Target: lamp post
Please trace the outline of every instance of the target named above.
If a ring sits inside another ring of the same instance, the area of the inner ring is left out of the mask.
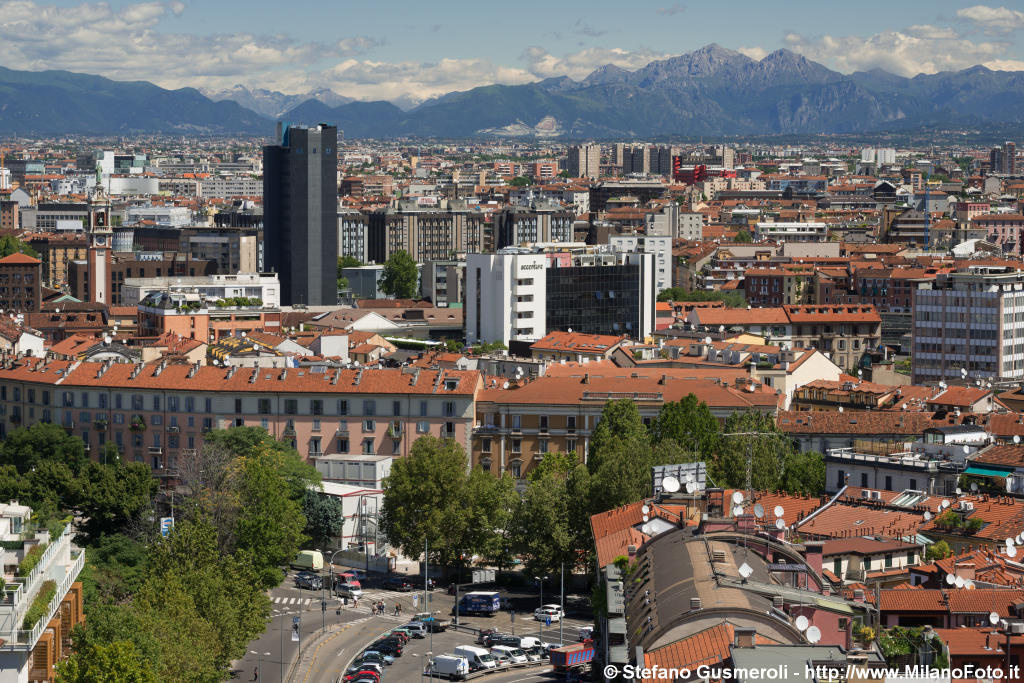
[[[540,607],[543,607],[543,581],[548,577],[533,577],[539,582],[540,590]],[[538,636],[539,640],[543,641],[542,628],[544,624],[544,620],[538,619],[539,626],[538,627]]]
[[[321,602],[322,624],[322,631],[326,629],[326,596],[324,591],[325,587],[322,578],[322,572],[323,568],[322,565],[320,570],[321,588]],[[321,551],[322,556],[330,551],[326,548]]]
[[[257,677],[256,675],[257,680],[262,678],[262,670],[261,672],[262,658],[264,656],[271,656],[271,652],[265,652],[249,651],[250,654],[254,654],[258,656]],[[283,660],[283,652],[282,654],[282,662]]]
[[[331,588],[330,592],[332,599],[335,595],[334,593],[333,572],[333,562],[335,557],[337,553],[342,552],[342,549],[336,549],[331,555],[329,563],[329,579]]]

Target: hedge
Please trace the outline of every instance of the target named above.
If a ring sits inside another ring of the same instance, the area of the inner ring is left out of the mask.
[[[54,580],[47,580],[41,585],[40,589],[26,613],[23,622],[23,630],[32,630],[38,621],[46,614],[49,604],[56,594],[57,587]]]
[[[23,577],[28,577],[41,559],[48,544],[39,544],[30,549],[24,557],[18,567],[18,576]]]

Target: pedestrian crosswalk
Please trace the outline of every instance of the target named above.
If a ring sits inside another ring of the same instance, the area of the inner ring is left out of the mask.
[[[272,603],[280,605],[289,605],[308,606],[314,602],[314,598],[307,598],[283,597],[279,596],[272,598]],[[319,599],[315,600],[319,602]]]

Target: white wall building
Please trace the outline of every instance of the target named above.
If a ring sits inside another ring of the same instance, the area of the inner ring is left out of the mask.
[[[192,224],[192,210],[186,207],[168,206],[134,206],[127,209],[125,223],[134,224],[143,221],[151,221],[161,227],[183,227]]]
[[[654,255],[655,283],[655,296],[672,286],[671,282],[672,274],[671,263],[673,238],[669,235],[665,236],[653,236],[649,235],[640,235],[610,236],[609,244],[614,252],[648,253]]]
[[[264,307],[276,308],[280,306],[280,285],[277,273],[240,273],[232,275],[220,274],[205,276],[183,277],[125,278],[122,290],[123,306],[135,306],[150,293],[160,291],[201,294],[208,298],[249,297],[261,299]]]
[[[677,230],[675,237],[692,241],[698,241],[703,238],[704,215],[700,213],[686,213],[680,212],[678,218]]]
[[[755,232],[757,241],[766,240],[792,242],[823,242],[828,240],[828,226],[822,222],[757,222]]]

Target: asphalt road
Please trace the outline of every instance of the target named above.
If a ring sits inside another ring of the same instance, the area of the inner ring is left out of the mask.
[[[284,681],[300,644],[291,641],[292,617],[300,617],[302,639],[310,637],[325,624],[333,627],[331,636],[316,649],[313,661],[292,683],[335,683],[353,657],[360,652],[383,632],[407,622],[413,613],[423,611],[423,591],[399,592],[367,587],[358,607],[342,606],[337,599],[329,601],[326,613],[321,611],[320,592],[295,589],[291,571],[282,586],[270,592],[274,613],[268,628],[260,638],[250,643],[245,656],[236,666],[236,680],[252,680],[255,669],[260,668],[259,681]],[[403,653],[386,671],[383,679],[394,683],[419,680],[429,653],[451,652],[457,645],[474,644],[477,628],[496,628],[504,632],[541,637],[544,642],[559,642],[559,624],[545,625],[533,619],[532,610],[540,604],[538,594],[500,592],[509,599],[516,613],[514,619],[507,611],[493,617],[460,617],[461,629],[432,634],[423,639],[410,640]],[[521,668],[487,676],[482,680],[506,683],[554,680],[550,665]],[[576,642],[580,626],[593,625],[589,613],[572,611],[567,600],[568,617],[563,623],[562,630],[564,643]],[[429,610],[448,617],[454,602],[454,597],[439,589],[428,593]],[[382,598],[387,608],[385,615],[371,615],[370,605]],[[558,595],[545,591],[544,602],[558,603]],[[395,603],[402,604],[402,616],[394,616]]]

